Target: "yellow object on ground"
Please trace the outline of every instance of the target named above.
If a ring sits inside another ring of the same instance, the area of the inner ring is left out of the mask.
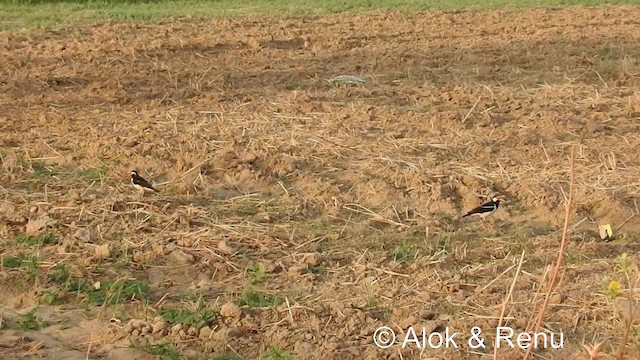
[[[613,233],[610,224],[605,224],[607,225],[600,225],[599,228],[600,232],[600,236],[602,240],[605,240],[613,238]]]

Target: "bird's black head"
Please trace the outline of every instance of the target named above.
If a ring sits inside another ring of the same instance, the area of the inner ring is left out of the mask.
[[[500,194],[497,194],[493,196],[492,199],[493,202],[499,202],[503,200],[504,200],[505,196]]]
[[[138,174],[137,169],[136,171],[135,169],[131,171],[131,176],[138,176]]]

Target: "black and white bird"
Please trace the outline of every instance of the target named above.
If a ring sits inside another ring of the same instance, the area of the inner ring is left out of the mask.
[[[477,217],[484,218],[494,213],[498,210],[500,203],[505,197],[504,195],[494,195],[491,201],[485,203],[471,210],[460,218],[471,217]]]
[[[137,170],[132,170],[131,173],[131,181],[132,185],[142,193],[147,192],[159,192],[158,190],[154,188],[152,184],[138,174]]]

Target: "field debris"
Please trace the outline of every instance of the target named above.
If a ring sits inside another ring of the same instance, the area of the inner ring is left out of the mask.
[[[345,84],[360,85],[366,83],[367,81],[361,78],[361,77],[349,75],[338,75],[328,80],[329,83],[340,83]]]

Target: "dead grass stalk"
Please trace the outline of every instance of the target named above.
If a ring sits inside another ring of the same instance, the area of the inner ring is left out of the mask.
[[[545,299],[537,317],[533,332],[537,332],[541,325],[545,313],[549,303],[550,298],[555,287],[555,282],[562,264],[565,249],[567,240],[568,226],[571,214],[574,190],[575,168],[574,170],[575,156],[575,146],[572,146],[570,161],[570,185],[568,199],[566,206],[565,219],[562,236],[558,257],[547,287],[547,292],[545,295]],[[525,354],[524,360],[528,359],[534,347],[530,347]]]

